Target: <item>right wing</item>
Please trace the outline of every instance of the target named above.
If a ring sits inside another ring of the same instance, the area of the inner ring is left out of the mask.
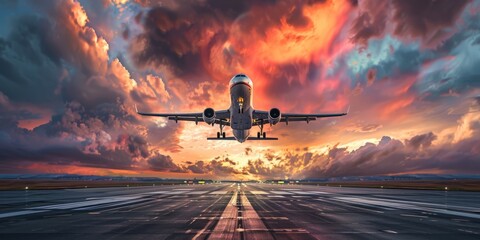
[[[349,111],[350,106],[347,111],[342,113],[317,113],[313,114],[293,113],[281,113],[281,117],[279,122],[284,122],[288,125],[288,122],[294,122],[303,121],[308,123],[308,122],[316,120],[318,118],[337,117],[347,115]],[[268,123],[268,111],[256,110],[254,110],[253,115],[254,120],[255,120],[253,125],[259,125]]]
[[[182,121],[192,121],[198,124],[198,122],[203,122],[203,114],[202,112],[190,113],[155,113],[139,112],[135,104],[135,109],[137,113],[138,114],[144,116],[165,117],[169,119],[167,120],[174,120],[175,122]],[[230,122],[228,121],[230,117],[230,115],[229,110],[221,110],[219,111],[215,111],[216,118],[214,123],[219,124],[225,125],[226,126],[230,126]]]

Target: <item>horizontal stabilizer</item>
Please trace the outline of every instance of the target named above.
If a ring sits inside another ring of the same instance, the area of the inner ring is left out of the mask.
[[[278,138],[268,137],[264,138],[250,137],[249,136],[248,140],[278,140]]]
[[[206,139],[209,140],[237,140],[233,137],[218,138],[216,137],[210,137]]]
[[[249,137],[248,136],[248,140],[278,140],[278,138],[273,138],[269,137],[265,138]],[[209,140],[237,140],[233,137],[220,138],[214,137],[210,137],[206,139]]]

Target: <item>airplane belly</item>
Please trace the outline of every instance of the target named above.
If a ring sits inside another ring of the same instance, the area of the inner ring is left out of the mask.
[[[252,126],[252,118],[251,95],[251,87],[243,84],[242,84],[231,87],[231,101],[232,105],[231,106],[230,127],[235,130],[249,130]]]
[[[247,115],[245,116],[246,115],[234,114],[237,116],[232,116],[231,119],[231,128],[235,130],[247,130],[251,128],[252,126],[252,122],[251,117]]]

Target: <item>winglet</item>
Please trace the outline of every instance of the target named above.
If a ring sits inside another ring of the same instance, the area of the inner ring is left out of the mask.
[[[349,105],[347,110],[346,114],[348,114],[350,110],[350,106],[352,105]]]
[[[137,105],[135,103],[134,105],[136,113],[140,113],[139,112],[137,108]]]

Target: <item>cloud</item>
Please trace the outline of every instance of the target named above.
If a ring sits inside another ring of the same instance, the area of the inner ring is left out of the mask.
[[[38,6],[37,14],[31,14],[27,11],[14,19],[12,27],[6,38],[0,38],[0,60],[4,63],[0,69],[0,92],[1,99],[0,112],[6,116],[0,119],[0,134],[5,141],[1,142],[0,147],[12,150],[6,151],[1,160],[6,163],[15,160],[32,164],[44,163],[85,167],[111,168],[128,170],[143,169],[145,162],[159,155],[159,149],[168,150],[178,149],[177,129],[171,125],[161,126],[140,118],[136,115],[132,107],[135,102],[143,102],[143,97],[148,94],[155,99],[170,98],[161,79],[151,74],[139,85],[117,57],[111,60],[108,54],[109,46],[106,40],[89,25],[89,17],[78,1],[62,1]],[[22,121],[40,119],[47,120],[25,131]],[[153,108],[156,101],[145,101],[147,108]],[[154,135],[159,133],[162,139],[156,139]],[[8,142],[17,143],[18,146],[9,145]],[[134,93],[139,93],[137,99],[133,97]],[[152,151],[158,154],[152,157]],[[160,145],[152,145],[149,141]]]
[[[366,124],[357,123],[357,124],[351,126],[346,128],[346,131],[348,131],[362,133],[366,133],[373,132],[377,131],[383,127],[383,125],[374,123]]]
[[[197,161],[194,163],[189,164],[185,167],[193,173],[198,174],[207,174],[213,177],[231,177],[242,174],[242,173],[239,169],[235,167],[236,163],[227,157],[223,156],[221,157],[219,156],[207,162],[205,161]]]
[[[149,158],[147,162],[148,162],[150,169],[156,171],[165,172],[169,171],[170,172],[174,172],[185,173],[186,171],[185,169],[181,167],[174,163],[171,157],[157,153],[153,157]]]
[[[412,137],[404,142],[388,137],[383,137],[379,144],[367,143],[356,150],[350,152],[345,148],[334,147],[330,149],[328,153],[315,160],[315,163],[292,175],[302,178],[314,178],[348,176],[363,176],[426,172],[447,173],[478,173],[478,161],[474,160],[477,158],[480,148],[474,143],[479,140],[476,138],[470,138],[448,146],[433,146],[431,142],[437,138],[432,132]],[[421,149],[424,151],[417,151]]]
[[[417,150],[420,148],[429,148],[427,147],[431,146],[432,142],[437,139],[437,138],[438,137],[431,132],[430,133],[419,135],[413,137],[409,140],[406,141],[406,145],[410,146],[416,150]]]
[[[447,0],[437,1],[432,0],[419,2],[412,0],[402,0],[384,1],[380,2],[372,0],[364,0],[359,2],[359,12],[352,24],[352,40],[357,43],[366,46],[368,40],[383,37],[387,34],[392,33],[397,37],[404,40],[420,40],[423,46],[429,48],[435,48],[442,44],[445,40],[452,36],[455,30],[455,25],[464,9],[471,1],[465,0],[452,2]]]
[[[252,148],[248,147],[246,147],[245,150],[245,155],[247,155],[247,156],[251,154],[252,152]]]

